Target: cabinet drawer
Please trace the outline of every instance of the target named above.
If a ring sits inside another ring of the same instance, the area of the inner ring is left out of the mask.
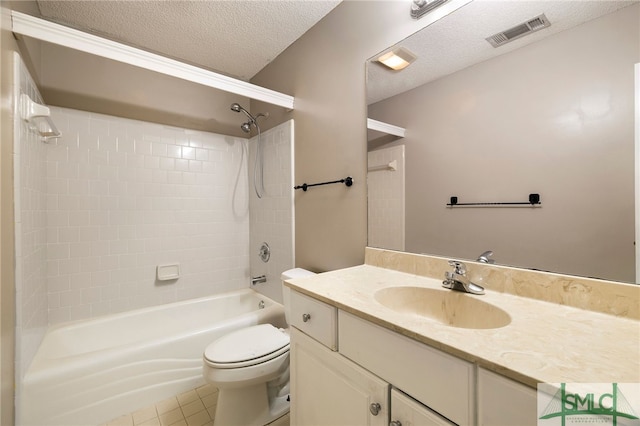
[[[337,350],[337,309],[332,306],[295,291],[291,291],[290,309],[291,315],[290,321],[292,325],[326,346],[335,351]]]
[[[443,352],[374,324],[343,311],[339,311],[339,341],[340,353],[367,369],[375,372],[380,377],[448,419],[460,425],[475,424],[475,394],[474,390],[475,380],[475,370],[473,364],[459,359]]]
[[[427,407],[401,392],[396,389],[392,389],[391,394],[391,425],[394,421],[403,426],[455,426],[454,424],[432,411]]]

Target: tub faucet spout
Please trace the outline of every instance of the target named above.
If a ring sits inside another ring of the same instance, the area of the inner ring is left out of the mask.
[[[261,276],[252,277],[251,280],[251,284],[255,286],[256,285],[260,283],[265,283],[267,280],[266,275],[259,275]]]

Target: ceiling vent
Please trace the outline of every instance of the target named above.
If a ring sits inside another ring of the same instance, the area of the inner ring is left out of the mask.
[[[495,48],[501,46],[507,43],[527,35],[547,27],[551,25],[549,21],[544,14],[542,14],[521,24],[493,35],[485,39]]]

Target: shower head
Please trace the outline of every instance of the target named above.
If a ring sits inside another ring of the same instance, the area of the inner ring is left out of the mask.
[[[240,126],[243,132],[248,133],[250,133],[251,129],[251,122],[248,122],[244,123]]]
[[[262,117],[268,118],[268,113],[264,114],[260,113],[255,117],[252,115],[238,103],[233,103],[230,107],[231,110],[235,112],[241,112],[245,114],[249,119],[249,121],[241,125],[241,129],[246,133],[250,133],[251,129],[251,125],[255,126],[259,129],[257,122],[257,118]]]
[[[241,112],[245,114],[250,120],[251,121],[255,122],[255,117],[254,117],[245,109],[240,105],[237,103],[233,103],[230,107],[231,110],[235,112]]]

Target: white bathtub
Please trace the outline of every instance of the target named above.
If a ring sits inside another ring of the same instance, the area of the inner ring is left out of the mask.
[[[232,330],[261,323],[271,323],[280,327],[284,326],[284,313],[281,305],[249,289],[143,309],[52,327],[47,333],[25,377],[20,405],[20,424],[27,426],[74,425],[96,425],[204,384],[202,377],[202,354],[208,344]]]

